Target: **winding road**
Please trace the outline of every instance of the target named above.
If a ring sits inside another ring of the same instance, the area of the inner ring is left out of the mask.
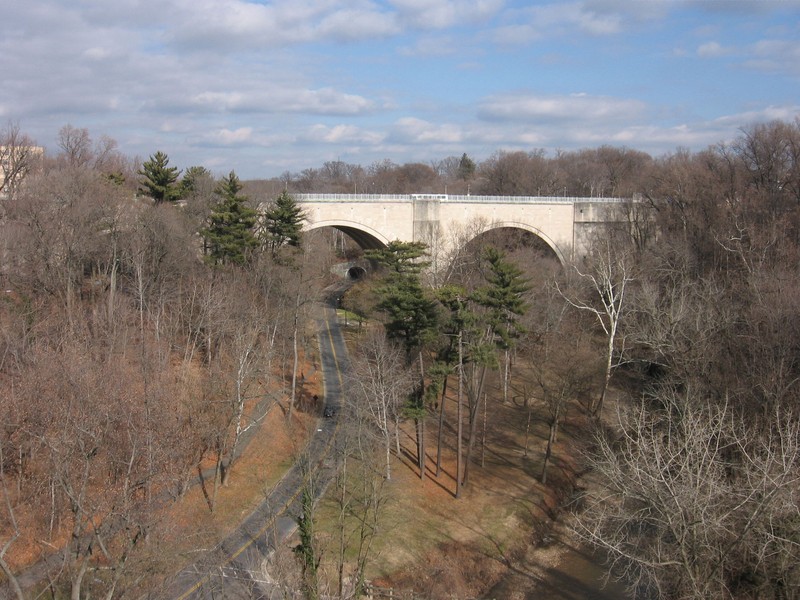
[[[336,316],[335,307],[344,288],[339,287],[328,290],[328,299],[317,322],[326,415],[329,410],[332,416],[319,419],[316,431],[301,456],[261,503],[240,526],[211,551],[166,582],[158,597],[180,600],[221,599],[258,599],[283,598],[285,592],[269,579],[260,567],[265,557],[295,530],[297,518],[301,512],[300,499],[303,489],[310,489],[316,501],[322,495],[337,471],[335,444],[339,423],[343,382],[343,374],[346,369],[347,351]]]

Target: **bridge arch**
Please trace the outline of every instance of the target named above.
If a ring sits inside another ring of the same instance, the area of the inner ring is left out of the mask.
[[[566,260],[563,252],[551,238],[541,230],[534,226],[516,221],[496,221],[487,224],[474,239],[493,230],[505,228],[520,229],[528,232],[536,236],[544,242],[554,253],[562,266],[566,266]]]
[[[364,250],[385,248],[391,241],[379,232],[365,225],[353,221],[345,220],[327,220],[325,221],[318,221],[311,223],[306,223],[304,230],[309,231],[325,227],[331,227],[343,232],[350,237]]]

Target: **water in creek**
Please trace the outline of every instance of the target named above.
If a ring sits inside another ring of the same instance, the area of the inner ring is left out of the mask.
[[[558,563],[553,567],[548,568],[544,571],[542,579],[535,588],[524,596],[526,600],[548,599],[553,600],[627,600],[631,598],[621,583],[611,580],[604,584],[606,569],[601,558],[591,553],[586,548],[578,548],[566,547]]]

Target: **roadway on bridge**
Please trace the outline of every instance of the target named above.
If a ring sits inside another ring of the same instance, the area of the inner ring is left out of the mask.
[[[215,548],[167,582],[160,597],[182,600],[251,598],[258,599],[283,598],[285,594],[261,567],[266,557],[296,529],[296,518],[301,514],[300,497],[303,489],[308,486],[316,500],[320,497],[337,472],[336,434],[339,428],[343,374],[346,368],[347,350],[336,317],[335,306],[344,288],[331,289],[321,318],[317,320],[325,406],[334,416],[319,419],[317,429],[304,452],[253,513],[232,533]]]

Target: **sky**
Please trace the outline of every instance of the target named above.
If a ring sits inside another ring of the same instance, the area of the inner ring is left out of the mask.
[[[683,147],[694,151],[735,138],[742,128],[762,121],[800,119],[800,0],[580,0],[560,2],[493,0],[0,0],[0,127],[13,123],[51,153],[58,152],[58,131],[67,124],[88,130],[95,141],[105,135],[117,140],[120,152],[145,159],[160,149],[180,168],[202,164],[216,175],[234,171],[244,179],[273,177],[339,160],[364,166],[381,161],[428,163],[464,153],[479,161],[499,151],[544,149],[550,157],[559,151],[613,145],[664,155]]]

